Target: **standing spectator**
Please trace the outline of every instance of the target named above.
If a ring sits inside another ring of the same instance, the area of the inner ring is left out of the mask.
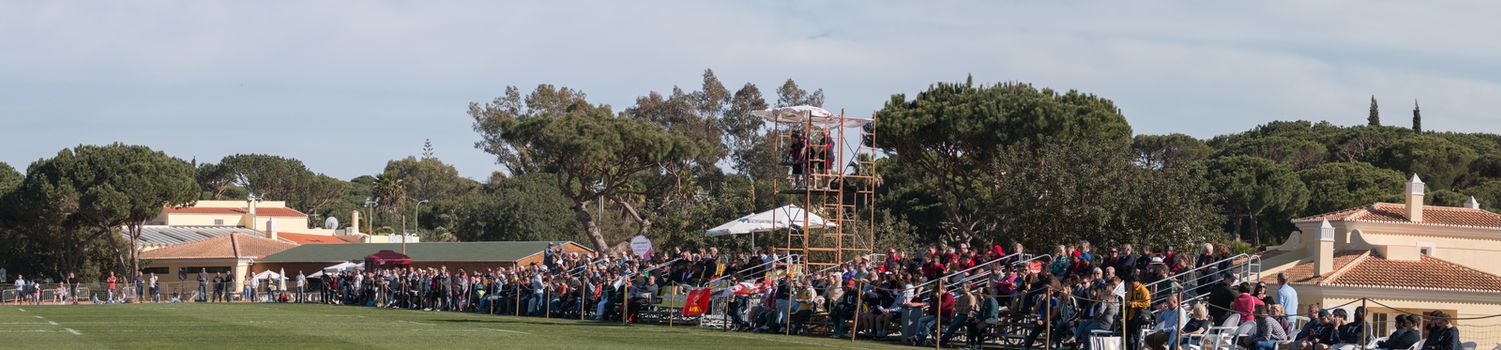
[[[1207,300],[1210,305],[1210,312],[1213,319],[1213,324],[1218,325],[1223,323],[1228,314],[1227,310],[1232,310],[1232,306],[1239,294],[1234,288],[1236,278],[1233,274],[1225,273],[1222,276],[1222,283],[1211,288]]]
[[[77,289],[78,281],[76,276],[74,272],[69,272],[64,280],[64,282],[68,289],[68,295],[70,300],[75,304],[77,299]]]
[[[207,284],[209,279],[206,272],[206,267],[200,270],[197,276],[198,288],[198,295],[195,299],[201,302],[206,301],[209,297]]]
[[[113,271],[110,271],[108,276],[106,280],[107,282],[107,294],[108,298],[107,303],[112,304],[115,302],[116,289],[118,280]]]
[[[1277,279],[1279,287],[1276,294],[1277,304],[1282,305],[1285,310],[1296,311],[1298,306],[1298,295],[1296,290],[1289,283],[1287,274],[1278,272]]]
[[[140,302],[145,295],[145,281],[144,274],[137,270],[134,280],[134,289],[133,302]]]
[[[305,300],[305,293],[307,281],[306,275],[301,271],[299,269],[298,275],[296,281],[296,287],[297,291],[296,302],[299,303],[303,303]]]
[[[19,297],[28,296],[26,286],[28,282],[24,279],[24,275],[18,274],[15,280],[14,279],[14,284]]]
[[[1248,283],[1241,283],[1236,288],[1238,293],[1231,305],[1231,309],[1238,313],[1240,324],[1247,324],[1255,319],[1253,313],[1257,305],[1265,305],[1251,293],[1250,288]]]
[[[1140,258],[1133,250],[1133,246],[1130,244],[1124,244],[1121,248],[1121,254],[1115,264],[1116,270],[1116,275],[1121,276],[1131,276],[1136,275],[1138,259]]]
[[[1126,350],[1139,350],[1141,343],[1141,329],[1152,321],[1150,309],[1151,303],[1151,293],[1142,283],[1138,276],[1134,274],[1125,275],[1128,286],[1125,302],[1127,307],[1126,314],[1126,325],[1124,329],[1126,341]]]
[[[154,303],[160,303],[160,288],[158,284],[158,276],[153,272],[149,278],[149,284],[150,292],[152,296]]]
[[[211,302],[217,302],[225,300],[225,280],[223,274],[217,271],[212,279],[213,293],[210,299]]]

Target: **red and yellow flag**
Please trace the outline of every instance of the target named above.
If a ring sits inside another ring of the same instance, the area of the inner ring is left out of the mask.
[[[711,292],[711,288],[702,288],[691,291],[687,296],[682,311],[682,316],[692,316],[704,314],[708,309],[710,302]]]

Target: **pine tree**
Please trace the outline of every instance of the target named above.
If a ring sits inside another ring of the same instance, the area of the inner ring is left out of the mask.
[[[1412,124],[1412,129],[1417,133],[1422,133],[1423,131],[1421,122],[1421,118],[1419,106],[1416,100],[1414,102],[1414,106]]]
[[[1369,114],[1368,119],[1368,124],[1372,126],[1380,126],[1381,124],[1379,114],[1378,105],[1376,100],[1372,94],[1371,98]]]
[[[422,150],[422,157],[425,159],[430,159],[434,158],[434,150],[432,145],[430,139],[425,139],[424,144]]]

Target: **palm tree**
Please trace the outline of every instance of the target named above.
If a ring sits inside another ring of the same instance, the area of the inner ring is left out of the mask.
[[[372,192],[380,200],[379,210],[387,214],[386,217],[399,217],[402,229],[406,227],[406,217],[404,207],[408,199],[405,186],[404,179],[398,177],[393,174],[383,174],[377,175],[372,186]]]

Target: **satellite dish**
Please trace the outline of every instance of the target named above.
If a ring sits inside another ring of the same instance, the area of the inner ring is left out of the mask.
[[[336,217],[330,216],[325,220],[324,224],[324,228],[332,230],[333,229],[337,229],[339,226],[339,222]]]

